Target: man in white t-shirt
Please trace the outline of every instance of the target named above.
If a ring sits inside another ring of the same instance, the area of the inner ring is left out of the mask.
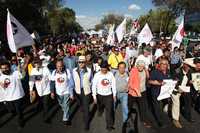
[[[69,101],[74,99],[73,92],[74,85],[73,84],[73,79],[69,70],[67,69],[65,69],[64,64],[62,60],[58,60],[56,63],[56,70],[53,71],[51,77],[51,96],[54,100],[55,96],[55,94],[57,95],[57,99],[63,111],[63,124],[66,125],[71,125],[70,116],[69,107],[70,103],[71,102]]]
[[[12,112],[16,112],[18,120],[18,125],[20,128],[24,126],[23,114],[22,103],[22,98],[25,96],[24,91],[22,87],[21,81],[22,75],[19,71],[15,71],[13,72],[11,71],[11,67],[9,63],[10,62],[2,62],[0,66],[1,71],[0,80],[0,102],[4,102],[6,106],[7,105],[9,112],[14,113]]]
[[[95,103],[97,103],[97,106],[100,116],[103,112],[103,107],[105,107],[106,115],[106,123],[107,127],[106,127],[108,131],[110,131],[114,129],[113,124],[114,126],[114,103],[116,100],[116,83],[115,78],[112,72],[108,71],[109,70],[109,66],[107,62],[103,62],[101,66],[101,71],[95,74],[94,77],[92,87],[92,95]]]
[[[33,97],[34,100],[36,96],[36,92],[37,91],[37,93],[39,97],[38,99],[39,99],[37,106],[37,111],[40,111],[43,107],[43,118],[44,122],[48,123],[49,122],[48,113],[50,93],[50,82],[51,74],[48,68],[42,66],[42,61],[38,58],[33,61],[34,67],[31,71],[30,74],[29,83],[30,97]],[[35,84],[36,91],[34,90],[33,91],[34,86]]]

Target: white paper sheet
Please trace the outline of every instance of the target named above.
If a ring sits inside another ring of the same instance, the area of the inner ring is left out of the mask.
[[[168,80],[163,80],[164,83],[166,83],[162,86],[161,87],[160,93],[158,97],[157,96],[157,100],[159,100],[159,101],[170,97],[172,93],[175,88],[175,86],[177,82],[178,81],[175,81],[170,79]]]
[[[200,73],[193,73],[192,76],[193,85],[196,91],[199,91],[200,89]]]
[[[190,87],[188,86],[179,86],[179,89],[184,92],[190,92]]]

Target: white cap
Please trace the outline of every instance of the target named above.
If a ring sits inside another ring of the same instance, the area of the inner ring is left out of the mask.
[[[86,61],[86,60],[85,56],[79,56],[78,62],[79,61]]]
[[[195,67],[194,61],[193,63],[194,58],[186,58],[183,62],[183,63],[188,65],[192,67]]]

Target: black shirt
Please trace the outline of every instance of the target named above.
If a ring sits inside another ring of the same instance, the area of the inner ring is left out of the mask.
[[[154,70],[150,73],[150,80],[156,80],[161,82],[165,79],[170,79],[170,77],[169,73],[165,74],[162,72],[156,69]],[[161,86],[159,85],[150,85],[151,93],[152,95],[157,97],[158,95],[159,97]]]

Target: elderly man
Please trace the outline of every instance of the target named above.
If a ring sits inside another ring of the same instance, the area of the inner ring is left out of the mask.
[[[83,110],[84,123],[85,127],[84,128],[85,130],[89,130],[89,121],[90,117],[89,112],[89,106],[91,98],[91,87],[92,73],[90,68],[86,67],[86,57],[84,56],[79,56],[78,63],[78,68],[77,66],[74,70],[73,68],[73,75],[75,86],[75,92],[78,98],[80,106],[82,106]]]
[[[169,65],[169,63],[167,59],[161,59],[159,62],[159,67],[158,67],[150,73],[150,78],[148,82],[150,86],[151,95],[152,99],[153,108],[155,117],[157,121],[159,126],[161,127],[165,127],[165,123],[163,117],[163,112],[162,112],[160,104],[163,101],[158,101],[157,98],[159,96],[161,87],[164,83],[163,80],[168,79],[172,78],[171,77],[169,74],[169,69],[168,71]]]
[[[197,98],[195,101],[195,109],[199,114],[200,112],[200,57],[199,59],[198,57],[194,59],[195,69],[192,73],[192,80],[194,89],[193,90],[193,94],[192,94],[194,98],[195,94]]]
[[[173,124],[174,124],[176,128],[182,128],[182,124],[181,126],[179,119],[180,115],[180,98],[182,98],[185,106],[181,107],[184,116],[187,120],[191,122],[192,121],[191,116],[191,101],[190,88],[192,84],[191,79],[190,61],[189,60],[191,59],[185,59],[182,66],[176,73],[175,80],[179,81],[178,82],[176,86],[176,88],[173,92],[172,97],[172,112]],[[186,91],[187,90],[189,91]]]
[[[62,60],[58,60],[56,63],[56,70],[53,71],[51,77],[51,96],[53,100],[55,98],[55,94],[57,95],[57,99],[63,111],[63,124],[66,125],[71,125],[70,116],[69,108],[70,100],[70,99],[72,100],[74,99],[73,90],[73,79],[69,70],[64,68],[64,64]]]

